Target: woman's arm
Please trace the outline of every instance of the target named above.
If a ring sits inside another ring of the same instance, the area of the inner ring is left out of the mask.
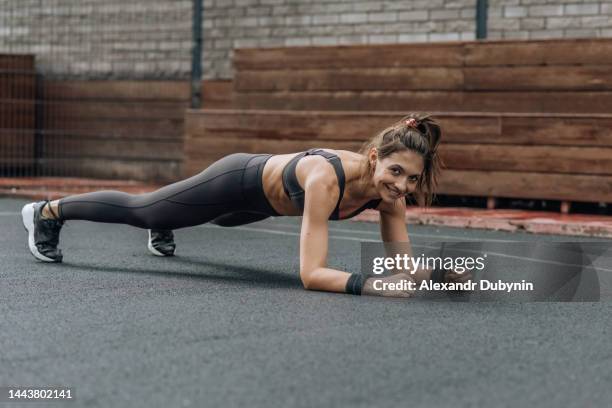
[[[333,169],[331,174],[325,171],[319,171],[307,180],[305,188],[305,199],[300,241],[300,276],[305,289],[344,293],[350,274],[342,271],[332,269],[327,267],[328,242],[328,219],[335,207],[339,194],[339,189],[332,177],[336,178]]]
[[[314,176],[310,177],[305,186],[305,204],[304,208],[300,241],[300,276],[305,289],[343,293],[346,293],[346,286],[352,274],[327,267],[328,241],[328,220],[335,207],[339,194],[339,190],[334,172],[330,167],[331,172],[327,174],[323,171]],[[373,279],[368,279],[363,284],[363,294],[382,296],[408,297],[410,293],[406,290],[374,290],[373,285]],[[380,278],[383,282],[394,283],[401,279],[411,280],[410,276],[403,274],[399,274],[389,277]]]
[[[382,241],[386,243],[385,248],[388,257],[392,257],[396,254],[406,254],[412,257],[413,252],[408,234],[405,220],[406,208],[406,202],[402,199],[397,199],[393,204],[383,203],[379,204],[380,218],[380,230]],[[432,271],[422,268],[410,274],[417,284],[431,278]]]
[[[406,203],[404,199],[399,199],[391,203],[381,202],[378,208],[380,215],[380,234],[385,247],[386,256],[393,257],[397,254],[413,256],[413,252],[405,221],[406,211]],[[430,278],[431,271],[422,269],[415,272],[409,276],[417,283]]]
[[[396,200],[392,206],[382,202],[379,208],[381,219],[380,226],[381,237],[384,243],[389,243],[385,248],[387,251],[387,256],[393,256],[398,253],[404,255],[413,256],[413,252],[407,230],[405,219],[406,205],[404,200]],[[461,274],[451,271],[446,271],[439,279],[449,282],[464,282],[472,278],[471,273],[465,273]],[[432,279],[432,270],[421,268],[410,275],[417,284],[425,280]]]
[[[410,248],[410,241],[407,230],[405,221],[406,211],[406,202],[402,199],[398,199],[391,204],[383,202],[379,203],[378,209],[380,213],[380,229],[381,237],[383,242],[403,242],[408,244],[407,247]],[[410,249],[410,255],[413,253]]]

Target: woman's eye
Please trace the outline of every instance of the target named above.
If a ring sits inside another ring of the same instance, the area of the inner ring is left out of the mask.
[[[393,169],[392,170],[392,171],[394,175],[398,175],[402,172],[399,169],[395,168]]]
[[[418,181],[418,176],[412,176],[410,177],[409,178],[410,182],[414,182],[413,183]]]

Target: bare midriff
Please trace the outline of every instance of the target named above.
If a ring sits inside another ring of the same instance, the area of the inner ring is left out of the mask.
[[[302,216],[301,211],[296,208],[284,191],[282,179],[282,173],[285,166],[297,153],[273,155],[266,163],[264,167],[262,180],[265,195],[272,207],[280,214],[290,216]],[[323,149],[339,156],[345,175],[345,190],[340,205],[340,219],[345,217],[376,197],[366,197],[360,196],[358,191],[359,173],[363,158],[361,154],[344,150]],[[302,188],[308,172],[326,160],[321,156],[307,156],[300,159],[296,168],[296,175]]]

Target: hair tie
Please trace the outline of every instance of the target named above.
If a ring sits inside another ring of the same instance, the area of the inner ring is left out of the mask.
[[[416,119],[412,118],[411,118],[407,120],[406,119],[405,124],[409,127],[411,127],[417,129],[417,123]]]

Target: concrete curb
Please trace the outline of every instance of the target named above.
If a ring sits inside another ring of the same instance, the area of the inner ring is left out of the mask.
[[[485,229],[511,232],[524,231],[539,234],[547,234],[612,238],[612,217],[606,216],[575,214],[564,215],[559,213],[534,211],[510,210],[491,210],[464,208],[442,208],[416,209],[412,208],[406,211],[406,222],[410,224],[443,226],[448,227]],[[379,222],[379,212],[368,210],[352,219],[358,221]]]

